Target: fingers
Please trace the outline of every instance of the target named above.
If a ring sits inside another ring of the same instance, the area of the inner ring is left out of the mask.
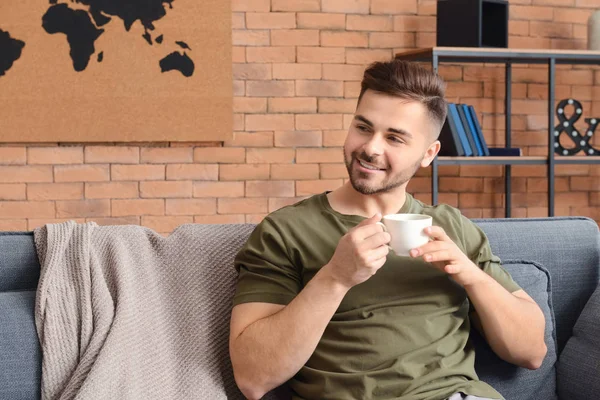
[[[360,248],[367,250],[371,249],[375,249],[383,246],[387,248],[387,244],[390,242],[391,238],[390,234],[386,232],[380,232],[375,233],[372,235],[366,238],[359,244]]]
[[[432,239],[436,240],[447,241],[451,241],[451,240],[447,235],[444,230],[444,229],[438,226],[430,226],[424,229],[424,233],[431,237]]]
[[[361,227],[369,225],[375,224],[380,221],[382,217],[381,213],[377,213],[372,216],[362,221],[358,224],[357,224],[355,228]]]

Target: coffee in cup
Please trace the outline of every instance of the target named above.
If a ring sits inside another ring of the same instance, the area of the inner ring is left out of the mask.
[[[391,240],[389,244],[390,249],[400,256],[409,256],[410,250],[417,248],[425,244],[431,239],[427,234],[425,234],[424,229],[432,225],[432,217],[427,215],[402,213],[400,214],[392,214],[386,215],[382,218],[382,222],[378,222],[391,236]]]

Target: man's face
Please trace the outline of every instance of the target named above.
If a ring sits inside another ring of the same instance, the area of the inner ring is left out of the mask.
[[[351,183],[355,190],[363,194],[373,194],[387,192],[406,184],[420,167],[425,167],[429,165],[439,150],[439,141],[433,141],[436,125],[427,114],[427,110],[422,104],[368,90],[364,94],[357,108],[344,145],[344,157]]]

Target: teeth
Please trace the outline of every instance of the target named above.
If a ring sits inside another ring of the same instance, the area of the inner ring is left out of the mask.
[[[360,165],[364,167],[365,168],[372,170],[379,170],[379,168],[377,168],[368,164],[364,163],[363,161],[359,160]]]

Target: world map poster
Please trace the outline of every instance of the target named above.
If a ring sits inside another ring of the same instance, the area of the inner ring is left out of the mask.
[[[160,141],[221,141],[232,138],[231,1],[216,0],[0,0],[0,142],[137,142]]]

